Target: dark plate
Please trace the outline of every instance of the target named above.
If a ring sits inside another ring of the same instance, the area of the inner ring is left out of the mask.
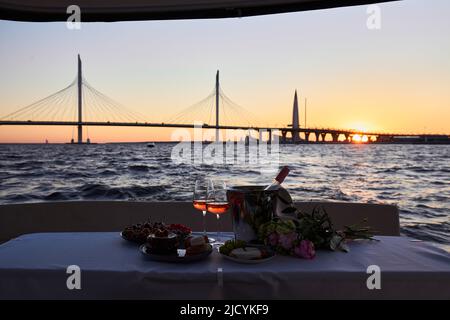
[[[138,241],[125,237],[122,232],[120,232],[120,236],[125,240],[138,244],[143,244],[147,241]],[[184,240],[188,237],[192,235],[192,233],[189,233],[188,235],[181,237],[179,237],[180,245],[183,246],[184,246]]]
[[[178,249],[178,254],[164,254],[166,255],[158,254],[153,254],[147,251],[146,244],[140,246],[140,250],[145,256],[151,260],[160,262],[181,263],[187,263],[202,260],[208,257],[213,251],[212,246],[208,243],[209,250],[199,254],[186,256],[181,255],[181,253],[186,251],[183,249]]]
[[[146,242],[147,241],[138,241],[125,237],[122,232],[120,232],[120,236],[125,240],[138,244],[142,244]]]

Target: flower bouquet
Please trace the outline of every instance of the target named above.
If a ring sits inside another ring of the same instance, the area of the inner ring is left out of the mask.
[[[278,217],[260,226],[258,232],[258,238],[273,249],[280,254],[294,256],[307,259],[311,259],[315,257],[316,249],[326,249],[336,251],[338,250],[348,252],[350,248],[346,245],[349,240],[360,239],[374,240],[372,228],[358,224],[350,226],[345,226],[343,230],[335,230],[329,217],[324,208],[314,208],[311,214],[301,212],[292,205],[282,211],[287,215],[284,218]]]

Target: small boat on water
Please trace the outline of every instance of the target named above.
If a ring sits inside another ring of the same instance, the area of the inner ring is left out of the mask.
[[[149,148],[154,148],[156,146],[154,142],[150,142],[152,143],[148,143],[147,146]]]

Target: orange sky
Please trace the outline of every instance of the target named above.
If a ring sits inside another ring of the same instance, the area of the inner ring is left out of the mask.
[[[308,98],[307,126],[343,128],[404,133],[450,133],[450,20],[446,14],[450,8],[449,1],[438,0],[430,7],[425,0],[413,0],[381,4],[382,28],[376,31],[366,29],[366,6],[237,19],[180,21],[169,21],[83,24],[80,31],[68,30],[63,23],[22,23],[0,20],[0,118],[67,86],[76,77],[76,54],[82,53],[84,78],[95,88],[133,111],[141,114],[148,122],[162,122],[206,97],[214,87],[215,71],[220,68],[222,90],[235,102],[255,116],[254,125],[286,126],[291,122],[294,89],[299,90],[300,124],[304,124],[304,97]],[[88,134],[93,142],[164,141],[170,140],[172,129],[91,127]],[[70,127],[0,127],[0,142],[69,142],[75,129]],[[91,119],[109,119],[110,114],[94,109],[88,100],[84,116]],[[244,121],[226,105],[222,121]],[[195,120],[208,121],[210,114],[205,107]],[[69,100],[72,109],[76,108],[75,100]]]

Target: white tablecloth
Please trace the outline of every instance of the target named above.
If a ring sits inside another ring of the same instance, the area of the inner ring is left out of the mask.
[[[306,260],[290,257],[278,256],[266,263],[253,265],[239,264],[223,259],[216,251],[205,261],[186,264],[175,264],[150,261],[138,251],[138,247],[121,239],[118,233],[100,233],[42,233],[25,235],[0,245],[0,298],[65,299],[75,298],[170,299],[236,299],[245,298],[254,299],[345,298],[450,298],[450,254],[425,242],[414,242],[405,237],[378,237],[379,242],[353,242],[350,253],[323,251],[318,251],[315,260]],[[65,283],[69,275],[65,272],[69,265],[78,265],[81,269],[81,289],[68,290]],[[381,290],[369,290],[365,282],[369,276],[366,272],[369,265],[378,265],[381,271]]]

